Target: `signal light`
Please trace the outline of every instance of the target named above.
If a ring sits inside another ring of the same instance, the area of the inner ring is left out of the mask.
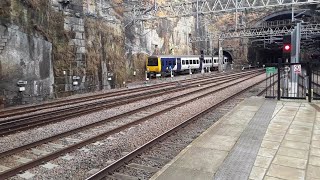
[[[288,61],[289,61],[291,54],[291,47],[292,49],[291,44],[291,35],[284,35],[283,38],[283,48],[282,46],[283,52],[283,58],[288,59]]]
[[[284,48],[285,51],[290,51],[291,48],[290,45],[285,45]]]

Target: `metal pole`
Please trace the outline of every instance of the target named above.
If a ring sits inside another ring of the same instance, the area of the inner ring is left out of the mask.
[[[199,11],[198,13],[199,9],[199,0],[197,0],[197,12],[196,17],[197,15],[196,19],[197,17],[197,29],[199,29]]]
[[[281,61],[281,60],[279,57],[278,62],[278,80],[277,95],[277,100],[280,100],[280,95],[281,97],[280,88],[281,90],[280,86],[280,82],[281,78],[280,75],[281,77],[280,72],[281,63],[280,65]]]
[[[219,38],[218,43],[218,62],[219,60],[218,68],[219,72],[222,72],[223,70],[223,51],[221,45],[221,41]]]
[[[311,90],[312,82],[311,84],[312,79],[311,64],[310,62],[307,63],[307,67],[308,73],[307,71],[308,77],[308,102],[311,102],[312,93]]]
[[[102,0],[100,0],[100,7],[99,12],[100,10],[99,15],[102,16]]]
[[[187,34],[187,55],[189,55],[189,34]]]
[[[235,30],[237,30],[238,22],[238,18],[237,13],[238,15],[238,9],[237,11],[238,7],[238,0],[236,0],[236,14],[235,12],[236,25]]]
[[[296,54],[296,62],[298,62],[299,64],[300,60],[300,50],[301,34],[301,23],[297,23],[296,29],[297,27],[296,36],[296,42],[295,40],[296,44],[296,52],[295,50]]]
[[[293,23],[294,19],[294,8],[292,4],[292,18],[293,19],[291,19]],[[293,4],[293,0],[292,1]]]
[[[209,38],[210,44],[210,53],[213,58],[213,42],[210,34]]]

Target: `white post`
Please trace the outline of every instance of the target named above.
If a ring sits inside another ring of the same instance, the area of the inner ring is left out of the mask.
[[[148,76],[148,72],[146,70],[145,73],[145,78],[147,82],[149,80]]]

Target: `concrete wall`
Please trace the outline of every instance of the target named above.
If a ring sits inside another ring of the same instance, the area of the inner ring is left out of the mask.
[[[0,26],[0,36],[4,37],[8,37],[4,47],[0,55],[0,92],[7,100],[12,99],[30,102],[47,98],[53,95],[53,86],[54,80],[52,64],[51,60],[52,44],[42,39],[31,36],[19,31],[17,27],[13,27],[7,28],[3,26]],[[18,80],[27,81],[25,92],[21,93],[18,93],[18,88],[17,84]]]

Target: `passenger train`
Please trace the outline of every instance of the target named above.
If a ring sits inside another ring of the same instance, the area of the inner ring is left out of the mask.
[[[165,76],[171,73],[171,69],[174,74],[180,74],[189,73],[190,70],[193,73],[197,72],[201,72],[202,68],[202,65],[204,70],[208,69],[213,70],[217,70],[218,68],[218,56],[204,56],[204,58],[203,62],[200,62],[200,55],[182,55],[178,56],[166,55],[160,55],[156,56],[152,56],[148,57],[146,64],[147,71],[150,76],[155,76],[156,74],[160,74],[163,76]],[[227,64],[229,62],[228,57],[224,56],[223,64]]]

